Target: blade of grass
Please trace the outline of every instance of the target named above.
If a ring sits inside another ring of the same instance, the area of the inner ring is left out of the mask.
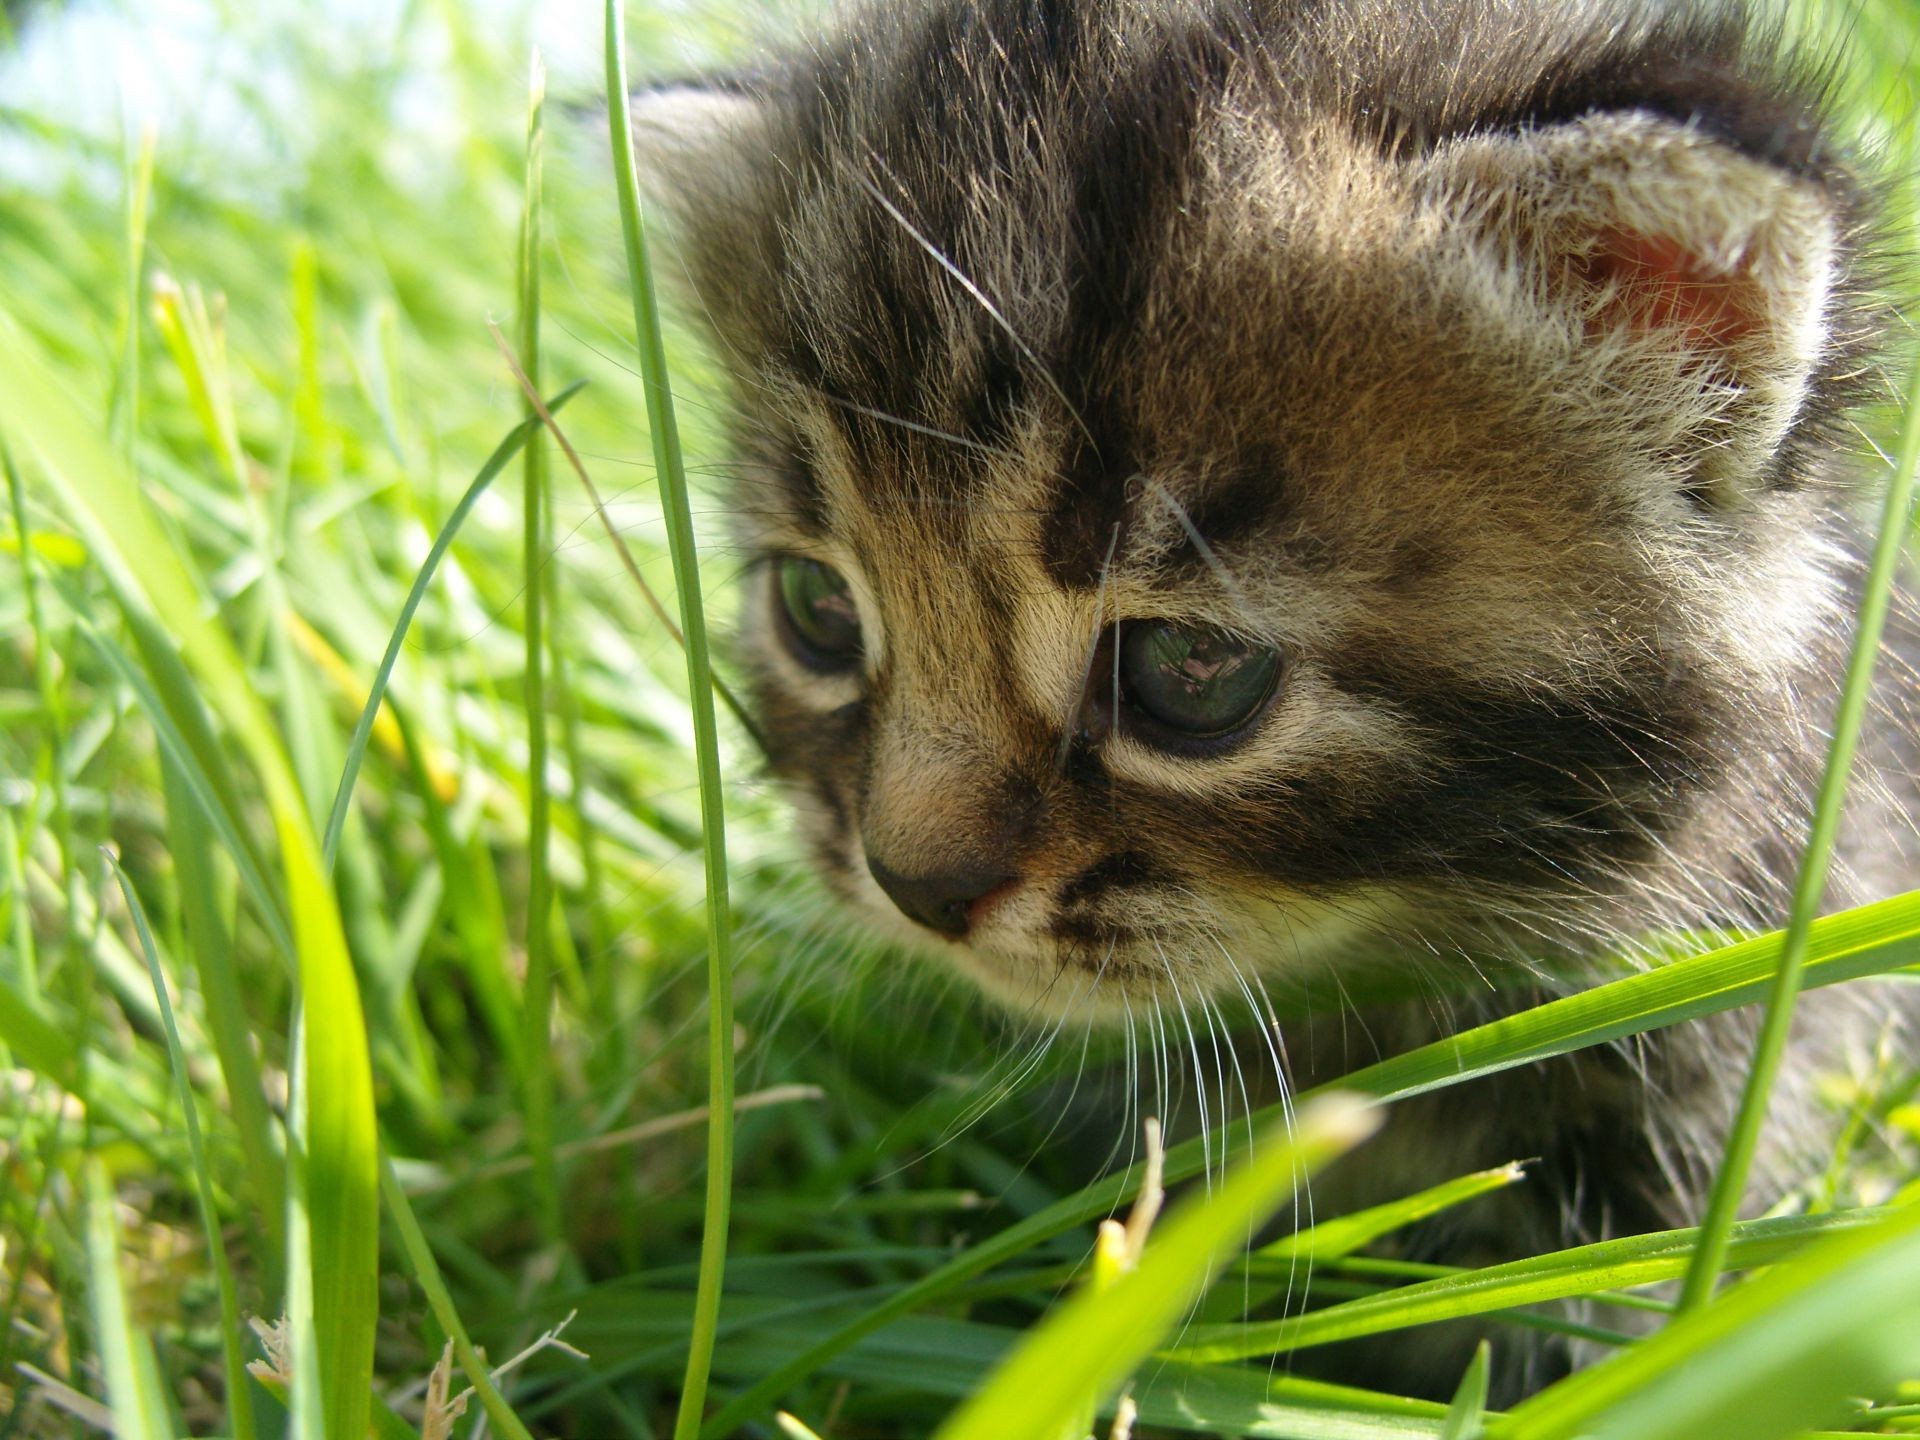
[[[20,1003],[30,1010],[38,1010],[43,1002],[38,948],[34,931],[34,918],[24,862],[25,841],[15,822],[10,808],[0,805],[0,864],[6,887],[6,918],[0,930],[11,942],[11,949],[3,952],[10,974],[0,974],[0,987],[17,984]],[[0,1038],[5,1034],[4,1022],[0,1022]]]
[[[1909,383],[1906,415],[1896,468],[1885,498],[1878,538],[1859,605],[1857,627],[1805,850],[1796,883],[1777,970],[1742,1096],[1700,1227],[1700,1242],[1680,1295],[1680,1314],[1697,1309],[1710,1298],[1718,1278],[1729,1234],[1741,1206],[1775,1082],[1784,1059],[1796,1001],[1801,988],[1811,928],[1825,899],[1831,854],[1837,835],[1854,755],[1867,706],[1893,584],[1908,536],[1916,472],[1920,467],[1920,364],[1915,364]]]
[[[1490,1358],[1490,1343],[1482,1339],[1477,1347],[1449,1409],[1439,1440],[1482,1440],[1488,1393]]]
[[[75,617],[80,632],[133,693],[154,728],[156,740],[206,823],[212,827],[231,857],[264,928],[290,969],[298,959],[291,924],[281,897],[269,881],[260,853],[240,823],[237,791],[185,665],[169,639],[148,616],[130,613],[125,621],[140,653],[139,664],[83,614]]]
[[[439,566],[467,518],[496,477],[504,470],[542,423],[537,416],[514,427],[491,454],[441,528],[417,574],[407,596],[349,742],[342,776],[328,817],[323,850],[329,869],[337,852],[340,834],[362,763],[394,669],[414,617]],[[586,385],[578,380],[547,401],[549,411],[558,412]]]
[[[1352,1254],[1363,1246],[1451,1208],[1526,1180],[1526,1167],[1516,1163],[1461,1176],[1403,1198],[1322,1221],[1256,1249],[1247,1257],[1252,1267],[1269,1274],[1278,1262],[1291,1262],[1297,1258],[1324,1261]]]
[[[1251,1252],[1238,1266],[1241,1282],[1238,1286],[1217,1286],[1202,1305],[1196,1319],[1203,1321],[1229,1321],[1291,1286],[1312,1268],[1351,1254],[1366,1245],[1424,1219],[1525,1179],[1524,1167],[1512,1164],[1463,1176],[1411,1195],[1309,1225]]]
[[[62,738],[70,733],[65,695],[53,672],[52,658],[57,652],[41,606],[34,568],[33,544],[25,509],[23,483],[4,435],[0,435],[0,471],[4,471],[18,551],[21,587],[32,644],[32,668],[35,687],[47,717],[46,761],[52,804],[52,822],[60,865],[60,881],[66,901],[62,935],[67,961],[74,961],[78,929],[71,888],[78,882],[73,852],[73,832]],[[30,966],[24,978],[37,990],[37,976],[31,947],[22,953]]]
[[[453,1342],[455,1354],[494,1426],[511,1440],[533,1440],[529,1432],[493,1382],[485,1362],[473,1346],[458,1311],[389,1158],[381,1156],[381,1189],[385,1202],[415,1276],[439,1324]]]
[[[700,1432],[722,1290],[731,1192],[734,1100],[731,940],[723,808],[711,672],[687,482],[681,455],[664,345],[641,212],[629,111],[622,0],[605,0],[605,60],[613,159],[651,439],[667,525],[685,647],[698,776],[705,866],[709,983],[709,1125],[705,1214],[695,1312],[685,1379],[674,1431],[675,1440],[691,1440]]]
[[[196,1190],[208,1251],[213,1263],[220,1307],[228,1425],[235,1440],[251,1440],[255,1427],[249,1378],[240,1346],[242,1326],[232,1268],[221,1231],[220,1220],[199,1121],[196,1099],[147,914],[132,884],[112,852],[103,848],[102,852],[113,871],[127,905],[149,973],[163,1025],[169,1059],[182,1109],[193,1166]]]
[[[230,933],[219,901],[213,869],[214,837],[175,760],[163,748],[160,767],[167,822],[186,943],[195,962],[210,1028],[254,1203],[246,1220],[266,1237],[262,1263],[276,1273],[284,1246],[284,1165],[273,1141],[273,1121],[266,1100]]]
[[[311,1113],[305,1102],[310,1086],[301,996],[296,995],[290,1019],[287,1052],[290,1057],[288,1134],[287,1293],[284,1325],[290,1368],[288,1391],[281,1399],[289,1412],[294,1440],[332,1440],[316,1314],[315,1254],[309,1133]]]
[[[936,1440],[1005,1440],[1009,1437],[1071,1436],[1087,1410],[1105,1404],[1202,1290],[1225,1254],[1245,1241],[1314,1171],[1364,1140],[1379,1122],[1368,1106],[1334,1094],[1300,1110],[1296,1127],[1269,1131],[1245,1167],[1229,1177],[1213,1196],[1193,1195],[1155,1234],[1134,1268],[1105,1286],[1089,1286],[1050,1313],[938,1430]]]
[[[240,440],[227,354],[224,296],[216,295],[211,307],[197,284],[183,289],[165,276],[156,277],[153,312],[155,323],[176,363],[208,444],[219,458],[235,493],[252,500],[247,478],[247,459]]]
[[[553,994],[552,891],[550,868],[551,823],[546,684],[545,604],[547,566],[554,561],[545,522],[547,475],[545,448],[534,435],[523,451],[523,608],[525,708],[528,752],[528,905],[524,940],[526,964],[521,1000],[524,1105],[527,1149],[533,1160],[533,1191],[543,1238],[551,1246],[562,1239],[559,1186],[554,1155],[552,1025]],[[540,319],[540,262],[543,110],[546,73],[536,50],[530,64],[523,209],[519,259],[520,366],[532,394],[538,395],[541,376]]]
[[[1386,1102],[1457,1085],[1501,1071],[1746,1004],[1763,996],[1777,960],[1780,934],[1776,932],[1721,947],[1500,1019],[1354,1072],[1334,1084]],[[1140,1183],[1138,1166],[1065,1197],[963,1252],[758,1380],[715,1413],[702,1435],[717,1440],[770,1407],[787,1389],[859,1340],[987,1270],[1071,1228],[1109,1213]],[[1824,918],[1813,926],[1807,973],[1808,988],[1889,972],[1920,961],[1920,895],[1914,893]],[[1167,1151],[1166,1176],[1173,1183],[1200,1173],[1206,1156],[1197,1138]],[[1272,1124],[1284,1117],[1281,1105],[1255,1113],[1254,1124]]]
[[[116,1202],[105,1168],[97,1158],[84,1161],[86,1185],[86,1247],[96,1342],[118,1440],[165,1440],[172,1430],[151,1349],[145,1333],[133,1326],[119,1269],[120,1236],[114,1209]]]
[[[250,675],[203,601],[191,572],[141,494],[137,481],[57,382],[41,347],[0,304],[0,424],[36,453],[128,617],[166,625],[169,637],[196,671],[207,699],[226,721],[260,779],[278,843],[295,948],[304,1025],[301,1059],[308,1082],[299,1089],[307,1151],[295,1191],[310,1227],[310,1254],[290,1228],[290,1247],[311,1272],[290,1263],[290,1282],[295,1300],[310,1292],[316,1356],[297,1356],[296,1415],[304,1412],[303,1391],[318,1385],[328,1434],[359,1435],[367,1424],[377,1308],[378,1185],[371,1062],[359,986],[349,957],[339,910],[298,782]]]
[[[1913,1373],[1920,1337],[1920,1205],[1907,1205],[1870,1226],[1851,1228],[1677,1320],[1656,1335],[1527,1399],[1490,1428],[1498,1440],[1691,1440],[1704,1436],[1738,1436],[1740,1440],[1774,1440],[1849,1414],[1848,1397],[1883,1393]]]
[[[555,632],[562,624],[556,610],[558,586],[549,596],[549,610],[556,622],[549,627],[549,660],[560,707],[562,750],[566,758],[573,823],[581,866],[591,967],[584,984],[585,997],[574,997],[585,1008],[605,1014],[612,1004],[612,967],[616,958],[613,923],[609,918],[604,864],[601,858],[599,829],[587,804],[588,770],[581,738],[580,706],[564,651]],[[550,491],[547,523],[552,534],[552,508]]]
[[[116,377],[117,391],[109,405],[110,419],[121,452],[131,461],[140,420],[140,343],[145,251],[154,169],[157,134],[150,124],[142,128],[137,146],[126,148],[125,170],[126,196],[126,287],[120,347],[120,367]]]
[[[1631,1236],[1562,1250],[1383,1291],[1280,1320],[1191,1327],[1172,1352],[1187,1361],[1217,1363],[1268,1355],[1511,1308],[1677,1279],[1688,1265],[1697,1236],[1691,1229]],[[1878,1221],[1880,1212],[1839,1211],[1817,1216],[1747,1222],[1738,1227],[1725,1259],[1733,1269],[1773,1264],[1805,1248],[1812,1241],[1837,1232],[1866,1228]]]

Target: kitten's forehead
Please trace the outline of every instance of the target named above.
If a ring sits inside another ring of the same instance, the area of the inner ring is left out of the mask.
[[[1567,0],[1564,41],[1580,62],[1541,69],[1536,33],[1496,5],[1438,6],[1411,22],[1397,0],[1352,0],[1335,8],[1207,0],[1111,5],[1072,0],[944,0],[872,9],[764,84],[769,121],[750,130],[756,152],[734,188],[758,213],[744,228],[730,198],[707,232],[712,307],[731,346],[762,375],[824,400],[849,469],[923,507],[1050,503],[1053,522],[1039,537],[1050,576],[1068,587],[1098,586],[1119,526],[1118,564],[1134,564],[1134,523],[1186,513],[1180,531],[1219,546],[1256,533],[1270,547],[1298,488],[1322,485],[1359,416],[1388,394],[1420,398],[1443,422],[1420,434],[1484,456],[1511,449],[1537,418],[1489,372],[1534,340],[1473,331],[1478,297],[1441,279],[1425,250],[1461,249],[1474,206],[1434,207],[1421,167],[1461,136],[1519,134],[1616,104],[1694,125],[1692,103],[1660,56],[1704,52],[1737,77],[1738,36],[1702,8]],[[1732,103],[1716,111],[1715,136],[1786,170],[1814,164],[1806,125]],[[1050,476],[1050,497],[996,469],[992,456],[1011,450],[1023,477]],[[1510,435],[1474,435],[1482,417],[1505,414]]]
[[[854,105],[823,83],[817,104],[839,103],[830,137],[792,161],[796,182],[782,224],[782,272],[758,355],[815,463],[796,474],[796,501],[821,513],[815,488],[844,478],[844,516],[879,509],[948,544],[1007,539],[1012,515],[1054,585],[1096,590],[1121,570],[1205,563],[1208,549],[1271,533],[1292,499],[1289,475],[1302,468],[1288,432],[1346,402],[1343,392],[1384,384],[1380,359],[1418,350],[1426,333],[1368,334],[1405,307],[1407,231],[1418,203],[1403,168],[1340,125],[1264,108],[1256,121],[1235,107],[1232,52],[1204,27],[1110,61],[1093,100],[1079,92],[1091,82],[1068,71],[904,120],[873,100]],[[1458,415],[1484,409],[1444,376],[1432,392]],[[1380,264],[1354,263],[1370,245]]]

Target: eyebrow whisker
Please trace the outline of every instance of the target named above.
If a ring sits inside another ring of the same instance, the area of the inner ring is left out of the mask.
[[[1137,477],[1168,509],[1211,571],[1243,612],[1250,612],[1252,608],[1243,590],[1195,525],[1188,511],[1156,477],[1144,474]]]
[[[1014,328],[990,297],[934,243],[918,229],[906,215],[890,201],[868,175],[855,171],[852,177],[884,211],[971,297],[1005,334],[1059,400],[1097,454],[1098,444],[1091,429],[1052,372]],[[877,155],[873,160],[882,170],[886,168]]]
[[[1017,459],[1013,451],[875,408],[839,396],[827,395],[827,399],[836,406],[869,419],[999,459]]]

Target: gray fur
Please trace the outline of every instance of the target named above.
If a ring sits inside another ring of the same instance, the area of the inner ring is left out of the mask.
[[[1738,5],[1610,1],[944,0],[876,7],[751,73],[640,97],[640,154],[679,222],[693,286],[739,381],[740,537],[763,562],[748,590],[743,652],[822,877],[870,923],[937,950],[1013,1005],[1073,1021],[1262,995],[1309,1000],[1283,1038],[1303,1084],[1373,1057],[1328,1044],[1310,998],[1399,986],[1364,1018],[1380,1045],[1398,1050],[1584,981],[1591,956],[1631,953],[1654,933],[1778,924],[1793,882],[1866,540],[1845,417],[1879,375],[1875,184],[1831,120],[1822,76]],[[1470,1263],[1694,1219],[1736,1094],[1752,1016],[1697,1023],[1399,1107],[1386,1135],[1330,1181],[1321,1204],[1359,1203],[1516,1158],[1539,1157],[1530,1181],[1410,1241],[1422,1255]],[[1125,625],[1159,619],[1215,629],[1283,653],[1286,675],[1270,710],[1225,743],[1156,738],[1113,680]],[[1829,903],[1853,904],[1915,883],[1912,625],[1897,623]],[[1914,986],[1809,996],[1754,1197],[1765,1203],[1804,1173],[1827,1139],[1810,1084],[1913,1011]],[[808,666],[776,619],[778,557],[807,556],[848,578],[864,635],[856,667]],[[1361,1353],[1356,1368],[1391,1389],[1450,1390],[1465,1354],[1447,1335]],[[894,906],[903,874],[981,876],[954,941],[934,941]],[[1534,1336],[1503,1357],[1501,1393],[1529,1389],[1574,1357]]]

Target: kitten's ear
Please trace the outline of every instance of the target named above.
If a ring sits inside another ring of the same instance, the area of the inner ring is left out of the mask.
[[[684,221],[698,224],[747,201],[752,193],[758,158],[766,154],[770,107],[750,77],[716,76],[671,82],[636,90],[630,96],[630,118],[637,168],[651,198]]]
[[[718,77],[649,88],[630,95],[630,117],[637,168],[650,205],[666,215],[678,239],[676,271],[692,286],[696,314],[735,352],[751,353],[767,316],[778,308],[770,287],[777,265],[777,226],[768,222],[780,176],[772,144],[777,125],[766,91],[751,77]]]
[[[1507,136],[1480,136],[1453,143],[1432,157],[1449,191],[1466,197],[1482,231],[1504,257],[1520,257],[1534,287],[1557,309],[1572,308],[1589,337],[1646,360],[1669,356],[1669,363],[1636,367],[1657,393],[1637,397],[1658,404],[1690,398],[1696,412],[1708,396],[1722,426],[1700,478],[1722,495],[1764,466],[1791,426],[1825,346],[1828,301],[1838,262],[1839,221],[1835,199],[1817,183],[1740,152],[1698,130],[1641,113],[1596,116]]]

